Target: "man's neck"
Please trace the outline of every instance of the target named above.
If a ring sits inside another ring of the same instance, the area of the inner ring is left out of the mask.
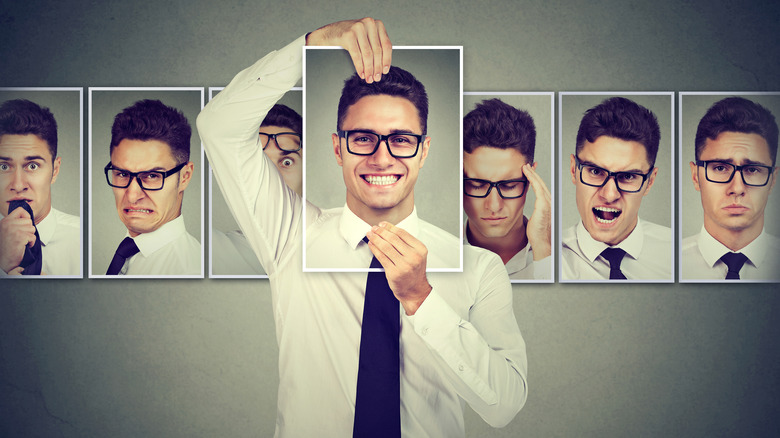
[[[477,232],[473,232],[467,222],[466,232],[469,244],[492,251],[500,256],[504,265],[528,244],[526,232],[526,226],[527,218],[523,217],[521,226],[502,237],[487,237]]]
[[[704,223],[704,228],[710,235],[725,246],[732,251],[738,251],[745,247],[756,239],[761,233],[763,229],[763,219],[747,228],[739,230],[731,230],[716,226],[709,221],[705,216]]]
[[[414,209],[414,203],[412,202],[407,205],[403,205],[399,204],[392,208],[384,209],[374,209],[358,203],[350,202],[350,197],[347,200],[347,207],[358,217],[365,222],[372,226],[378,225],[382,221],[396,225],[410,215]]]

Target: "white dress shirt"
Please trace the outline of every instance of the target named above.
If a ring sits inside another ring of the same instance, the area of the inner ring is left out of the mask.
[[[544,280],[552,282],[552,257],[548,256],[538,261],[534,260],[533,250],[529,242],[526,246],[514,255],[505,265],[510,280],[540,280]],[[467,245],[472,245],[468,239],[468,220],[464,226],[464,240]],[[527,223],[527,217],[522,219]]]
[[[726,265],[720,258],[725,254],[732,251],[709,234],[703,225],[699,234],[685,238],[681,245],[680,276],[681,282],[690,281],[712,281],[725,280],[728,269]],[[749,244],[738,251],[748,257],[739,274],[741,280],[748,280],[770,282],[780,282],[780,239],[766,233],[763,229],[761,234]]]
[[[265,271],[259,261],[246,238],[240,230],[236,230],[225,233],[217,229],[212,228],[211,243],[211,274],[215,276],[265,276]]]
[[[41,242],[42,265],[41,270],[41,275],[66,276],[72,276],[81,277],[81,266],[82,262],[81,251],[82,246],[81,241],[80,221],[79,217],[62,212],[52,207],[48,215],[36,225]],[[0,278],[8,275],[0,268]]]
[[[628,236],[614,247],[623,249],[626,253],[621,262],[620,269],[628,280],[673,282],[672,255],[672,233],[670,228],[638,219],[637,225]],[[562,235],[561,268],[561,281],[590,280],[609,280],[610,264],[600,253],[610,245],[593,239],[581,221],[576,226],[566,229]]]
[[[198,116],[198,128],[215,175],[233,214],[269,275],[278,343],[280,379],[275,437],[348,437],[352,435],[363,304],[367,274],[363,272],[303,272],[302,199],[289,188],[258,145],[257,130],[267,110],[301,78],[303,36],[280,51],[273,52],[239,74]],[[464,437],[462,404],[464,400],[491,425],[501,426],[510,421],[526,401],[526,349],[513,312],[511,287],[505,269],[496,255],[477,248],[464,248],[464,273],[428,273],[433,290],[412,318],[401,313],[401,420],[404,437]],[[340,246],[331,257],[361,257],[368,268],[372,256],[358,245],[357,251]],[[309,203],[306,210],[308,223],[315,223],[324,212]],[[421,226],[416,216],[409,218],[409,229]],[[339,234],[347,242],[352,236]],[[422,242],[434,246],[437,242]]]
[[[159,276],[167,275],[188,276],[201,276],[201,245],[195,238],[186,231],[182,215],[164,224],[153,232],[140,234],[133,239],[139,249],[138,253],[126,260],[119,275]]]

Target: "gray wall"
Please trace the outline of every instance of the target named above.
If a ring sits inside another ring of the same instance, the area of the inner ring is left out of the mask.
[[[607,1],[570,5],[564,2],[384,2],[371,8],[359,1],[313,7],[306,1],[284,2],[93,2],[84,7],[64,2],[15,2],[0,9],[0,80],[3,86],[219,86],[260,56],[321,25],[348,16],[372,15],[384,19],[395,45],[464,45],[464,91],[644,91],[779,90],[777,35],[780,5],[771,2],[665,1],[642,3]],[[275,414],[277,379],[277,352],[268,283],[263,280],[33,280],[0,283],[0,435],[85,437],[186,436],[271,436]],[[516,314],[528,346],[530,394],[526,406],[505,429],[492,430],[470,411],[465,421],[468,437],[763,436],[780,430],[778,382],[780,301],[771,285],[519,285],[514,287]]]

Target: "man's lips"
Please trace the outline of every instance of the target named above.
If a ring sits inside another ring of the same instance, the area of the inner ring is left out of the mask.
[[[505,217],[481,217],[480,219],[487,222],[499,222],[507,218]]]
[[[397,174],[365,174],[360,177],[370,185],[381,186],[386,186],[394,184],[402,177]]]
[[[727,212],[731,214],[741,214],[746,212],[749,211],[749,208],[743,205],[739,204],[731,204],[726,206],[725,205],[724,209]]]
[[[153,212],[155,210],[138,207],[128,207],[123,209],[126,215],[127,214],[133,215],[134,214],[149,214]]]
[[[594,216],[597,222],[603,224],[607,225],[615,222],[622,213],[622,210],[612,207],[599,206],[592,209]]]

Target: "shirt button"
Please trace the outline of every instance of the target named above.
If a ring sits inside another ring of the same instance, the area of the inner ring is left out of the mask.
[[[465,368],[463,364],[459,364],[458,366],[458,370],[461,372],[463,372]]]
[[[428,327],[424,327],[421,332],[423,336],[427,336],[429,330]]]

